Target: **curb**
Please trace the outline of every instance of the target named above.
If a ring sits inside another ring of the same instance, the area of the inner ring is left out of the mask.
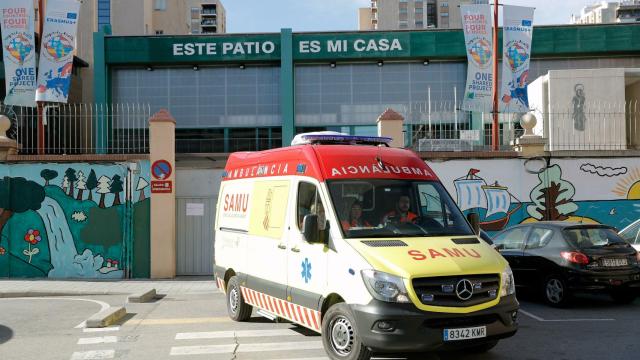
[[[156,298],[157,295],[155,287],[129,296],[127,299],[128,304],[129,303],[146,303]]]
[[[86,328],[100,328],[109,326],[122,318],[126,315],[126,309],[122,306],[118,307],[110,307],[100,312],[95,314],[86,320]]]
[[[81,296],[104,295],[125,295],[130,294],[126,292],[110,291],[48,291],[34,290],[26,290],[28,291],[0,292],[0,298],[10,298],[33,297],[62,296]]]

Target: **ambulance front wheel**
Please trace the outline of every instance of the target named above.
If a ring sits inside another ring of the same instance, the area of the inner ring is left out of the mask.
[[[343,303],[339,303],[330,307],[326,313],[322,321],[322,337],[324,348],[331,359],[338,360],[369,360],[372,354],[370,350],[362,344],[360,337],[355,326],[355,320],[348,306]]]
[[[231,319],[241,322],[249,319],[251,315],[252,311],[252,306],[249,305],[244,301],[237,276],[234,276],[229,279],[227,287],[227,307],[228,313]]]

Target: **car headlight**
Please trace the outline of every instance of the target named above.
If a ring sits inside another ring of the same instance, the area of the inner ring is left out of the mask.
[[[513,275],[511,268],[508,265],[501,275],[501,289],[500,296],[502,297],[514,294],[515,292],[515,283]]]
[[[373,270],[362,270],[361,272],[365,285],[373,297],[379,300],[387,302],[409,303],[410,301],[402,278],[386,273]]]

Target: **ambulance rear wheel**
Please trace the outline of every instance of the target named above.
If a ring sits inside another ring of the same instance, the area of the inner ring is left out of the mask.
[[[362,344],[355,325],[355,320],[348,306],[343,303],[332,305],[324,316],[322,323],[322,339],[325,350],[331,359],[338,360],[369,360],[372,354],[370,350]]]
[[[240,322],[248,320],[250,318],[252,311],[252,306],[248,305],[244,300],[240,288],[238,279],[235,275],[229,279],[227,287],[227,308],[229,317],[235,321],[239,321]]]

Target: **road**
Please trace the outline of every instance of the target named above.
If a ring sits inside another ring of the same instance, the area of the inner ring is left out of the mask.
[[[66,360],[95,359],[234,359],[238,360],[301,359],[313,360],[326,358],[319,336],[288,323],[277,323],[255,316],[248,323],[237,323],[227,319],[224,295],[218,293],[172,296],[147,304],[127,304],[128,315],[121,324],[98,331],[78,327],[86,318],[99,311],[104,304],[122,305],[126,299],[122,296],[93,296],[80,299],[63,298],[49,299],[0,299],[0,359],[62,359]],[[553,309],[530,300],[523,300],[519,333],[514,337],[503,341],[489,353],[480,355],[452,354],[420,354],[412,358],[427,359],[470,359],[487,360],[510,359],[528,360],[541,359],[634,359],[640,352],[640,344],[637,340],[637,331],[640,327],[640,300],[630,305],[615,305],[606,298],[590,297],[581,299],[570,309]]]

